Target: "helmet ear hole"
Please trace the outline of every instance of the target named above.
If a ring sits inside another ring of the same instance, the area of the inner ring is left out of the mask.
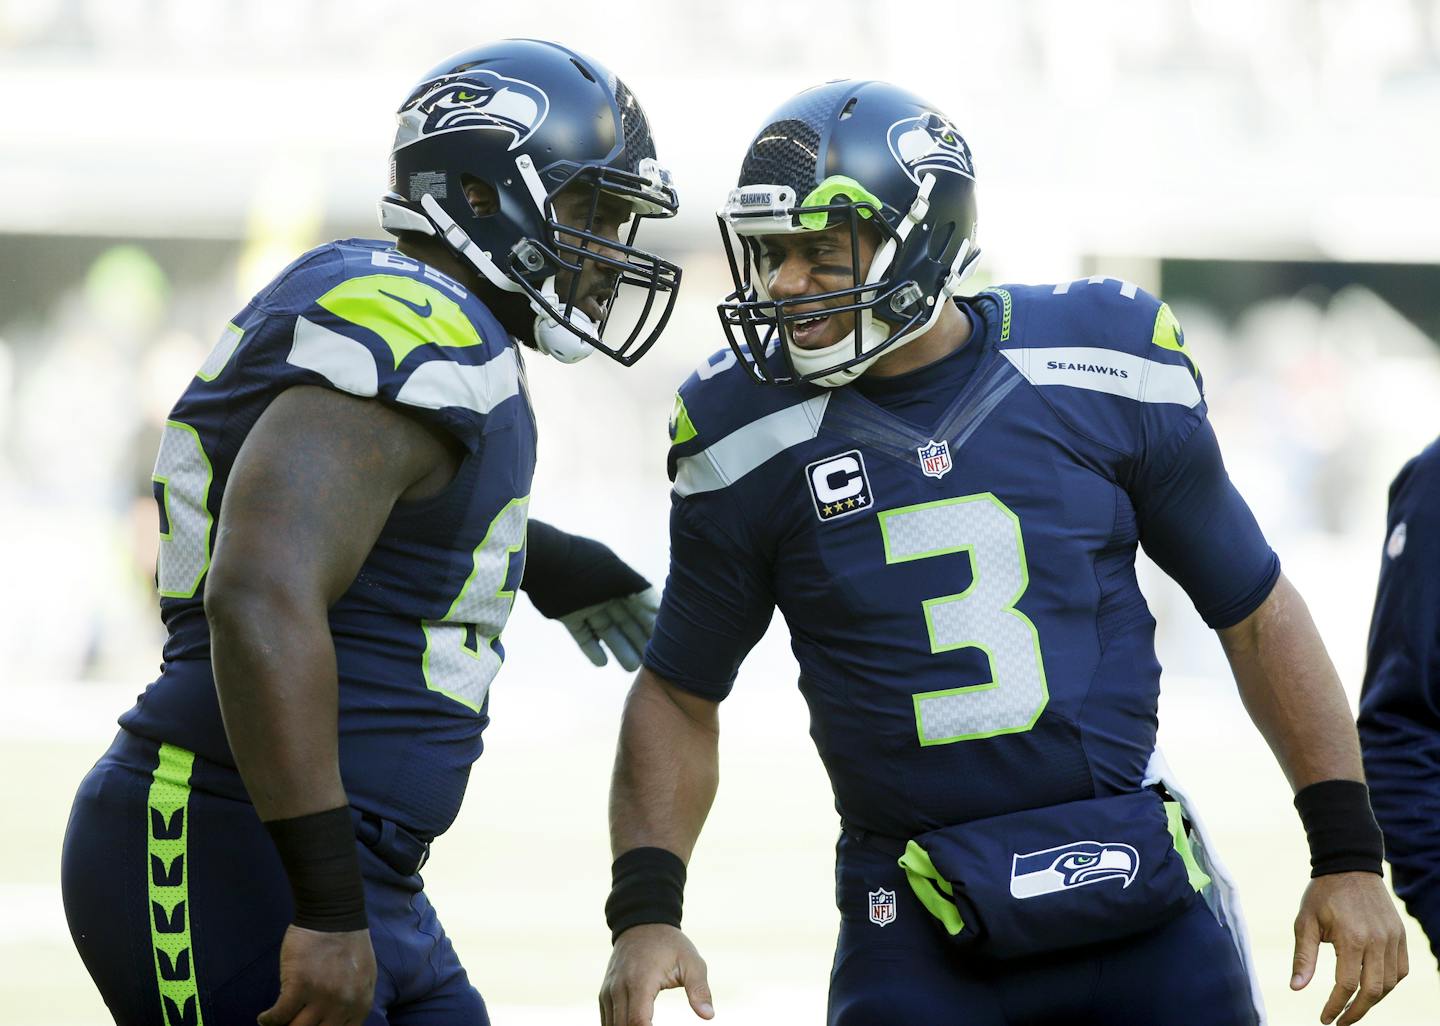
[[[937,230],[932,233],[929,254],[930,259],[936,261],[944,260],[944,256],[956,231],[956,224],[952,221],[937,226]]]
[[[467,201],[476,217],[487,217],[500,212],[500,204],[498,192],[492,184],[472,175],[461,174],[461,182]]]

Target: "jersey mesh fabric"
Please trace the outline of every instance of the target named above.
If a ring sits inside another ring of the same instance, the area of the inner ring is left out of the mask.
[[[498,637],[523,568],[524,510],[534,466],[534,422],[519,379],[514,344],[484,306],[460,286],[379,242],[352,240],[322,247],[298,259],[234,319],[242,340],[218,374],[193,380],[170,414],[178,442],[198,446],[209,476],[202,490],[196,476],[165,474],[165,452],[157,472],[162,509],[170,502],[170,537],[162,540],[161,579],[174,558],[196,564],[198,574],[182,574],[186,588],[163,589],[161,609],[168,633],[161,675],[120,720],[127,731],[181,747],[221,766],[234,766],[216,701],[204,604],[204,579],[229,474],[252,426],[279,393],[301,384],[356,393],[354,383],[369,377],[372,398],[455,436],[466,453],[451,484],[429,500],[397,503],[351,587],[331,606],[329,618],[339,676],[340,763],[351,804],[430,837],[444,830],[457,812],[472,762],[480,755],[488,684],[475,667],[497,668],[504,653]],[[465,591],[497,600],[463,607],[482,613],[480,629],[455,620]],[[450,646],[467,648],[465,661],[440,658]],[[368,316],[364,304],[371,291],[382,308]],[[448,664],[471,672],[464,679],[443,673]],[[185,532],[176,531],[176,510],[186,510]],[[424,305],[402,301],[429,288]],[[461,318],[446,335],[441,315]],[[349,305],[319,301],[343,293]],[[441,345],[435,338],[464,341],[462,346]],[[430,384],[416,390],[417,373]]]
[[[796,432],[744,472],[702,478],[716,484],[673,496],[671,574],[645,663],[661,677],[713,701],[728,695],[737,669],[778,605],[788,626],[816,741],[844,819],[861,829],[896,837],[972,818],[1138,789],[1155,742],[1160,667],[1154,653],[1154,624],[1134,577],[1137,542],[1172,573],[1216,626],[1242,619],[1264,599],[1278,574],[1278,561],[1225,475],[1190,355],[1151,339],[1167,312],[1155,298],[1111,280],[1061,288],[1013,286],[974,302],[979,318],[968,375],[915,375],[912,409],[942,410],[949,430],[907,421],[836,389],[812,438]],[[731,449],[719,444],[760,419],[790,416],[797,426],[814,393],[761,388],[736,367],[712,360],[680,389],[695,435],[672,448],[672,476],[685,482],[685,460],[723,461]],[[826,518],[807,469],[842,457],[869,498],[862,513]],[[944,441],[949,463],[927,475],[916,451]],[[1150,382],[1167,382],[1163,394],[1143,391]]]

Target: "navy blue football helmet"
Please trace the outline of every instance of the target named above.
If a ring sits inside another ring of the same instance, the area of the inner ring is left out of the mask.
[[[796,94],[768,118],[746,152],[737,185],[718,215],[735,288],[718,309],[729,343],[756,381],[777,384],[809,382],[832,388],[853,381],[880,356],[927,332],[977,260],[974,168],[970,150],[952,122],[930,103],[884,82],[847,80],[828,83]],[[853,268],[860,268],[859,240],[862,223],[878,230],[878,245],[865,278],[842,290],[773,301],[758,267],[763,236],[817,231],[849,224]],[[826,313],[852,313],[855,327],[846,339],[809,351],[793,344],[792,332],[797,323],[813,316],[816,301],[831,303]],[[778,342],[786,373],[777,373],[764,356]]]
[[[533,345],[568,363],[597,349],[628,366],[640,358],[658,338],[672,311],[681,275],[679,267],[634,245],[641,219],[673,217],[679,203],[668,172],[659,164],[645,112],[625,84],[597,62],[555,43],[536,40],[507,40],[460,52],[426,74],[401,105],[390,165],[390,188],[380,203],[381,226],[392,233],[415,232],[439,238],[497,289],[524,295],[535,314]],[[612,343],[603,338],[621,286],[645,289],[643,308],[623,341]],[[595,231],[602,196],[620,197],[632,212],[618,242]],[[584,224],[563,224],[555,216],[556,197],[588,189],[589,216]],[[578,290],[587,264],[598,269],[609,294],[587,308]],[[479,182],[488,189],[494,204],[479,214],[467,197],[467,187]]]

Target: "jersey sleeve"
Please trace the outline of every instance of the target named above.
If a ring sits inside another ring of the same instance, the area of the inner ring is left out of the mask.
[[[1164,440],[1158,453],[1143,464],[1131,487],[1141,543],[1148,555],[1185,590],[1207,625],[1217,630],[1235,625],[1251,614],[1268,596],[1280,574],[1279,559],[1268,544],[1254,516],[1226,473],[1216,437],[1207,419],[1202,416]]]
[[[765,560],[757,552],[744,523],[724,490],[689,493],[682,483],[673,494],[670,521],[671,561],[655,628],[644,657],[646,667],[674,685],[704,698],[719,702],[729,694],[742,661],[767,630],[775,605]],[[672,482],[683,477],[687,458],[701,455],[709,439],[700,433],[687,410],[684,396],[697,384],[693,377],[677,398],[670,426],[671,443],[669,471]]]
[[[769,584],[758,574],[752,560],[724,533],[706,520],[686,499],[674,498],[670,517],[671,565],[654,631],[645,654],[645,665],[657,675],[700,697],[720,702],[729,694],[743,660],[765,632],[773,614],[774,600]]]
[[[1440,513],[1440,447],[1440,442],[1404,469],[1391,488],[1387,536],[1368,641],[1367,666],[1361,694],[1359,728],[1364,764],[1376,816],[1384,833],[1396,891],[1430,937],[1433,949],[1440,955]]]
[[[478,451],[492,409],[521,392],[520,369],[513,343],[498,325],[477,314],[478,302],[451,283],[376,267],[373,273],[345,274],[319,261],[290,273],[293,280],[258,300],[257,311],[266,316],[266,331],[274,335],[258,355],[260,370],[269,386],[317,385],[380,401],[454,436],[470,452]]]
[[[1128,489],[1136,514],[1140,541],[1147,554],[1183,588],[1208,626],[1217,630],[1235,625],[1251,614],[1269,594],[1280,574],[1279,560],[1265,538],[1251,510],[1228,477],[1215,433],[1209,422],[1200,374],[1177,321],[1167,305],[1160,303],[1152,332],[1151,345],[1161,349],[1173,374],[1183,368],[1194,379],[1194,401],[1175,401],[1178,395],[1140,404],[1137,448]]]

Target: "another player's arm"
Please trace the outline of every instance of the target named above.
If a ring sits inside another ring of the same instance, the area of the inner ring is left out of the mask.
[[[566,532],[532,517],[528,523],[525,568],[520,587],[545,617],[561,621],[589,660],[596,666],[607,665],[606,646],[625,670],[639,669],[642,654],[654,626],[660,596],[646,578],[620,559],[608,546],[596,540]]]
[[[347,801],[338,766],[336,662],[327,611],[353,581],[397,500],[437,492],[453,475],[458,460],[444,441],[415,421],[381,405],[307,385],[288,390],[275,399],[247,436],[227,482],[205,594],[215,679],[227,736],[251,799],[275,838],[296,894],[297,922],[287,932],[280,956],[282,989],[276,1004],[259,1018],[264,1026],[288,1022],[307,1011],[313,1021],[361,1021],[370,1010],[375,975]]]
[[[1432,952],[1440,958],[1440,531],[1440,443],[1402,469],[1391,488],[1385,552],[1372,617],[1358,723],[1363,758],[1376,816],[1382,827],[1395,890],[1429,936]]]
[[[1263,603],[1241,622],[1218,632],[1248,712],[1266,740],[1300,801],[1306,788],[1332,781],[1357,782],[1353,792],[1363,800],[1363,771],[1358,738],[1343,689],[1303,599],[1283,575]],[[1348,871],[1315,876],[1308,887],[1295,923],[1296,944],[1291,988],[1306,987],[1314,973],[1319,944],[1323,941],[1334,944],[1337,958],[1336,983],[1322,1011],[1322,1022],[1332,1022],[1343,1010],[1339,1026],[1355,1023],[1408,974],[1408,954],[1402,925],[1380,875],[1371,871]],[[1336,821],[1330,830],[1349,831],[1348,824]]]
[[[637,859],[636,873],[646,873],[646,852],[665,860],[665,852],[687,864],[716,793],[718,782],[718,704],[684,691],[647,668],[641,668],[625,704],[610,797],[611,849],[619,867]],[[606,1026],[649,1026],[656,996],[661,989],[684,986],[693,1010],[705,1020],[714,1016],[704,961],[677,926],[651,920],[619,931],[599,997],[601,1022]],[[617,909],[612,895],[611,918],[627,918],[631,910]]]

